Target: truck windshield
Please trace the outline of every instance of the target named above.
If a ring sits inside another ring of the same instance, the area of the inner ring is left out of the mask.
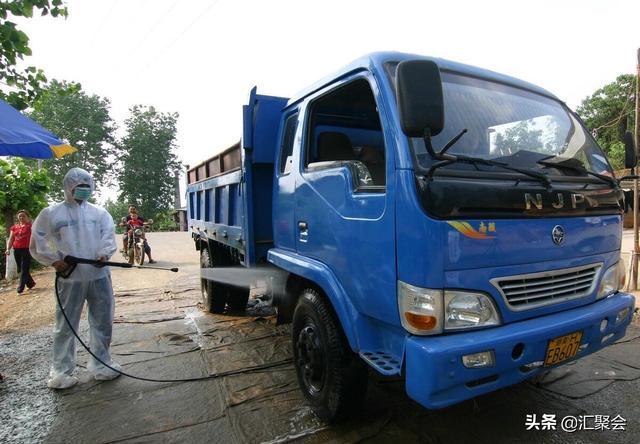
[[[448,151],[448,153],[497,161],[515,167],[538,171],[553,176],[597,176],[613,176],[612,168],[598,145],[576,117],[560,102],[526,90],[499,83],[442,71],[443,90],[445,110],[445,126],[442,132],[433,138],[433,146],[437,151],[463,130],[468,130]],[[428,154],[423,138],[412,138],[411,142],[417,161],[422,167],[429,168],[436,161]],[[462,170],[471,169],[478,170],[478,164],[454,162],[437,170],[442,174],[451,169]],[[500,168],[484,164],[480,170],[499,172]]]

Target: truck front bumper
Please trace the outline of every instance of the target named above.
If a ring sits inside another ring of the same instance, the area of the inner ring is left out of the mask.
[[[406,342],[406,390],[409,396],[427,408],[440,408],[520,382],[554,366],[543,367],[549,340],[582,330],[581,346],[575,357],[558,365],[583,357],[613,343],[623,336],[633,316],[635,301],[633,296],[623,293],[619,293],[587,306],[498,327],[433,337],[410,336]],[[466,368],[461,360],[463,356],[492,350],[495,355],[495,366],[487,368]],[[616,324],[616,318],[625,308],[629,308],[627,315]],[[606,327],[601,331],[605,319],[607,320]]]

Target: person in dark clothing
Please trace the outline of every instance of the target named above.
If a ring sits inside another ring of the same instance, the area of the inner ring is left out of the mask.
[[[9,255],[11,248],[13,248],[18,272],[20,276],[17,292],[19,294],[23,293],[25,286],[31,290],[36,284],[30,273],[31,257],[29,250],[29,246],[31,235],[31,222],[29,214],[26,210],[22,210],[17,213],[18,223],[13,225],[10,230],[10,235],[6,254]]]

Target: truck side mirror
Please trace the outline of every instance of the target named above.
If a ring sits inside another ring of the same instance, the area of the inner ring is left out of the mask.
[[[396,83],[396,92],[402,130],[408,137],[424,137],[427,129],[432,137],[442,131],[444,124],[444,110],[442,86],[439,68],[435,62],[426,60],[407,60],[399,63],[397,68]]]
[[[636,147],[633,135],[630,131],[626,131],[624,136],[625,156],[625,168],[635,168],[637,164],[637,154]]]

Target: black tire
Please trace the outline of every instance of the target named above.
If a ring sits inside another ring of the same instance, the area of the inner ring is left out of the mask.
[[[247,304],[250,294],[250,289],[242,287],[229,287],[228,301],[227,302],[230,308],[234,310],[242,310],[246,309]]]
[[[127,249],[127,259],[129,263],[133,265],[134,263],[135,256],[134,255],[134,243],[131,236],[128,236],[127,241],[128,248]]]
[[[213,313],[223,313],[226,304],[228,292],[224,286],[205,279],[201,279],[201,288],[203,303],[207,311]],[[203,247],[201,251],[200,260],[201,268],[213,268],[213,261],[207,248]]]
[[[136,256],[135,260],[137,264],[138,265],[142,266],[144,263],[145,256],[145,252],[143,246],[139,244],[136,244],[135,249],[135,256]]]
[[[331,423],[346,419],[350,414],[359,411],[366,394],[368,373],[366,365],[351,349],[342,330],[339,322],[331,307],[321,294],[313,289],[304,289],[300,295],[293,316],[292,334],[294,361],[299,384],[302,392],[316,414],[325,422]]]

